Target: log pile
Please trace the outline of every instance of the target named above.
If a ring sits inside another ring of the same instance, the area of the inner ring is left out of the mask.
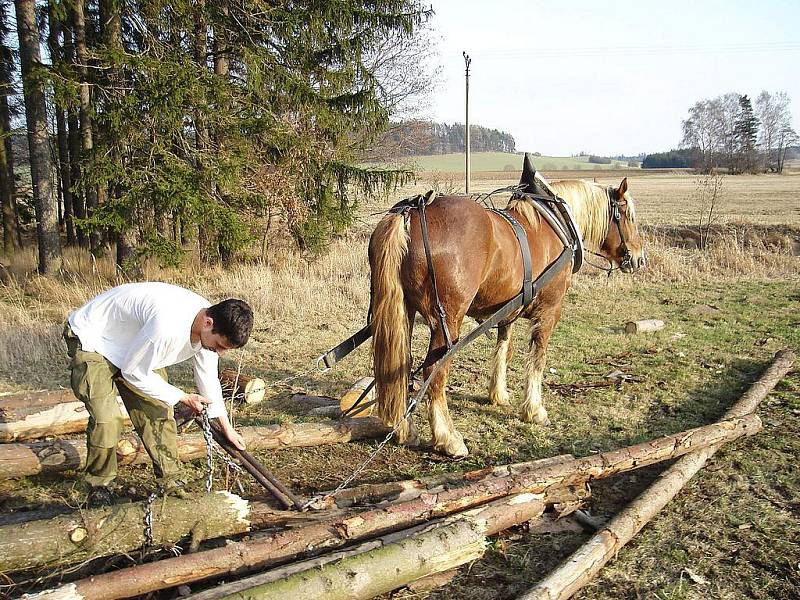
[[[561,506],[565,513],[577,509],[588,496],[591,481],[672,459],[678,459],[650,489],[608,524],[599,524],[599,532],[561,567],[523,597],[541,599],[568,598],[653,517],[721,445],[761,430],[761,420],[752,413],[759,401],[792,366],[794,355],[780,354],[765,376],[718,422],[629,447],[580,458],[569,455],[463,473],[452,473],[400,482],[370,484],[317,497],[312,514],[281,511],[227,494],[202,496],[189,503],[168,498],[163,506],[134,504],[15,525],[13,530],[0,527],[0,572],[72,564],[90,557],[129,552],[145,544],[141,524],[147,509],[158,523],[151,534],[154,545],[169,544],[191,537],[194,550],[202,539],[239,536],[238,540],[188,554],[99,574],[39,593],[36,598],[106,599],[138,596],[179,586],[223,578],[236,580],[196,595],[201,600],[224,598],[372,598],[417,580],[446,572],[483,556],[489,536],[512,526],[540,518],[549,507]],[[273,437],[266,447],[281,447],[289,442]],[[257,431],[245,438],[255,445]],[[370,417],[355,422],[366,425],[375,420]],[[0,456],[0,477],[4,466]]]

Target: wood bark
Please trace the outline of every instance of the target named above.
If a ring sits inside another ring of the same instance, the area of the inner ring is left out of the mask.
[[[36,219],[37,223],[38,271],[45,275],[52,275],[61,269],[61,252],[57,212],[57,200],[51,180],[51,161],[43,78],[37,71],[41,66],[39,43],[39,35],[35,13],[35,0],[15,0],[21,71],[23,83],[30,163]]]
[[[513,494],[535,494],[543,502],[551,501],[557,495],[562,503],[565,499],[564,487],[575,485],[582,490],[587,480],[611,475],[682,455],[704,445],[712,445],[757,432],[761,428],[758,416],[750,416],[684,432],[635,446],[504,476],[489,476],[456,488],[432,491],[408,501],[383,506],[292,531],[284,531],[249,541],[232,543],[225,547],[122,570],[78,582],[81,596],[87,598],[126,597],[232,573],[239,574],[296,559],[313,551],[334,548],[465,510]]]
[[[79,117],[78,112],[73,103],[67,109],[67,131],[70,165],[70,180],[74,185],[80,180],[81,172],[80,162],[82,157]],[[73,35],[72,20],[68,18],[62,25],[63,35],[63,41],[64,61],[77,69]],[[72,192],[72,198],[74,218],[79,220],[85,218],[86,214],[85,199],[83,193],[76,187]],[[89,244],[83,228],[76,224],[76,235],[78,243],[81,247],[85,247]]]
[[[14,200],[15,187],[13,161],[13,154],[10,140],[11,126],[11,113],[8,98],[15,92],[12,81],[13,59],[10,48],[6,45],[6,40],[0,40],[0,62],[0,114],[0,205],[2,209],[3,241],[3,246],[6,256],[11,256],[19,246],[17,227],[17,219]],[[0,26],[2,30],[10,30],[7,23],[3,22]],[[6,19],[8,15],[3,10],[0,17]]]
[[[705,464],[710,457],[719,449],[720,444],[707,446],[684,456],[659,476],[655,483],[639,496],[594,536],[544,579],[521,596],[519,600],[560,600],[569,598],[595,576],[606,563],[664,507]],[[796,356],[790,351],[780,351],[764,374],[726,413],[723,418],[729,419],[743,416],[753,412],[758,404],[793,366]]]
[[[310,423],[288,424],[241,428],[240,432],[244,437],[249,449],[275,449],[291,447],[303,447],[347,442],[352,440],[378,437],[387,434],[387,428],[377,419],[344,420],[336,423],[320,424]],[[84,468],[86,455],[85,440],[56,440],[52,441],[4,444],[0,449],[0,479],[5,479],[35,475],[41,473],[55,473]],[[146,463],[150,460],[137,436],[129,435],[121,440],[117,447],[118,460],[121,465]],[[178,445],[180,460],[189,461],[205,457],[205,444],[201,434],[179,436]]]
[[[74,39],[75,62],[81,81],[79,87],[79,126],[81,149],[81,164],[84,169],[91,156],[94,147],[93,128],[91,116],[91,97],[88,70],[89,59],[86,38],[85,9],[84,0],[76,0],[72,5],[72,31]],[[85,193],[86,216],[90,217],[97,206],[99,201],[97,189],[91,185],[87,185]],[[99,252],[100,238],[96,232],[92,232],[88,237],[92,252]]]
[[[77,242],[73,217],[72,189],[69,157],[67,125],[63,108],[54,102],[54,108],[56,119],[56,129],[58,164],[63,202],[63,214],[67,245],[73,245]],[[56,5],[54,0],[48,0],[48,19],[49,23],[48,46],[52,64],[56,66],[63,61],[63,53],[59,41],[62,31],[62,25],[56,14]]]
[[[108,555],[128,552],[145,546],[146,542],[143,523],[146,507],[145,502],[118,504],[113,507],[83,511],[40,521],[34,521],[0,527],[0,572],[10,572],[25,569],[70,564]],[[152,532],[154,546],[178,543],[189,534],[193,536],[193,543],[206,539],[230,536],[248,531],[251,525],[250,518],[251,508],[246,500],[225,491],[188,500],[166,497],[157,498],[152,504],[153,527]]]
[[[85,431],[88,423],[88,412],[83,402],[73,401],[42,407],[0,408],[0,442],[11,442]],[[126,424],[130,424],[126,409],[118,396],[120,408],[125,419]]]

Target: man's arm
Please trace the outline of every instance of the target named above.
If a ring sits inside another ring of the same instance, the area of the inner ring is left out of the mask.
[[[194,356],[193,365],[195,382],[199,392],[210,400],[207,410],[209,418],[217,418],[226,436],[230,442],[240,449],[245,449],[245,443],[240,434],[236,432],[229,420],[223,397],[222,390],[218,374],[218,367],[219,357],[214,351],[202,350]]]

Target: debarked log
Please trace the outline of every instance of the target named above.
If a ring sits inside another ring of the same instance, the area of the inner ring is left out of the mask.
[[[312,446],[348,442],[353,440],[380,437],[389,431],[377,418],[362,419],[347,419],[331,423],[305,423],[244,427],[239,430],[245,439],[249,449],[274,449]],[[84,440],[57,440],[49,442],[10,443],[0,446],[0,480],[46,473],[55,473],[81,468],[85,465],[86,447]],[[138,437],[134,435],[128,435],[121,440],[117,447],[117,455],[120,464],[135,464],[148,462],[149,458]],[[178,441],[179,458],[183,461],[189,461],[205,457],[205,443],[201,434],[179,436]]]
[[[70,392],[73,401],[68,402],[52,403],[45,401],[26,406],[6,407],[0,407],[0,442],[6,443],[15,441],[36,439],[42,437],[81,432],[86,430],[89,415],[83,402],[75,401]],[[121,399],[116,397],[127,425],[131,423]]]
[[[149,505],[145,502],[119,504],[112,507],[88,510],[60,516],[50,519],[0,527],[0,572],[10,572],[18,570],[76,563],[88,559],[127,552],[144,546],[146,541],[144,523],[145,512],[149,509],[152,515],[152,539],[155,546],[176,543],[191,533],[194,544],[205,539],[244,533],[249,530],[251,509],[248,501],[227,492],[218,492],[187,500],[168,497],[159,497]]]
[[[566,600],[593,578],[611,558],[647,524],[689,481],[719,449],[720,443],[700,448],[682,457],[660,475],[656,481],[587,542],[544,579],[521,596],[518,600]],[[795,360],[795,354],[787,349],[777,353],[772,363],[765,372],[726,413],[723,418],[730,419],[743,416],[755,410],[758,404],[791,369]]]
[[[564,502],[564,487],[574,486],[576,493],[584,489],[587,480],[605,477],[686,454],[704,445],[713,445],[755,433],[762,427],[759,418],[753,415],[691,430],[634,446],[505,476],[489,476],[454,488],[423,494],[412,500],[375,508],[325,522],[256,538],[246,542],[235,542],[224,547],[116,571],[77,582],[81,598],[122,598],[205,579],[257,570],[331,549],[465,510],[512,494],[527,493],[538,494],[542,502],[552,502],[553,496],[559,496],[559,502]]]

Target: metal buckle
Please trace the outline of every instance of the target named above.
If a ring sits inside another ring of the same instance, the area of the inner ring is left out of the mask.
[[[321,355],[315,360],[315,364],[317,369],[320,373],[325,373],[331,370],[332,366],[328,364],[328,353],[326,353]]]

